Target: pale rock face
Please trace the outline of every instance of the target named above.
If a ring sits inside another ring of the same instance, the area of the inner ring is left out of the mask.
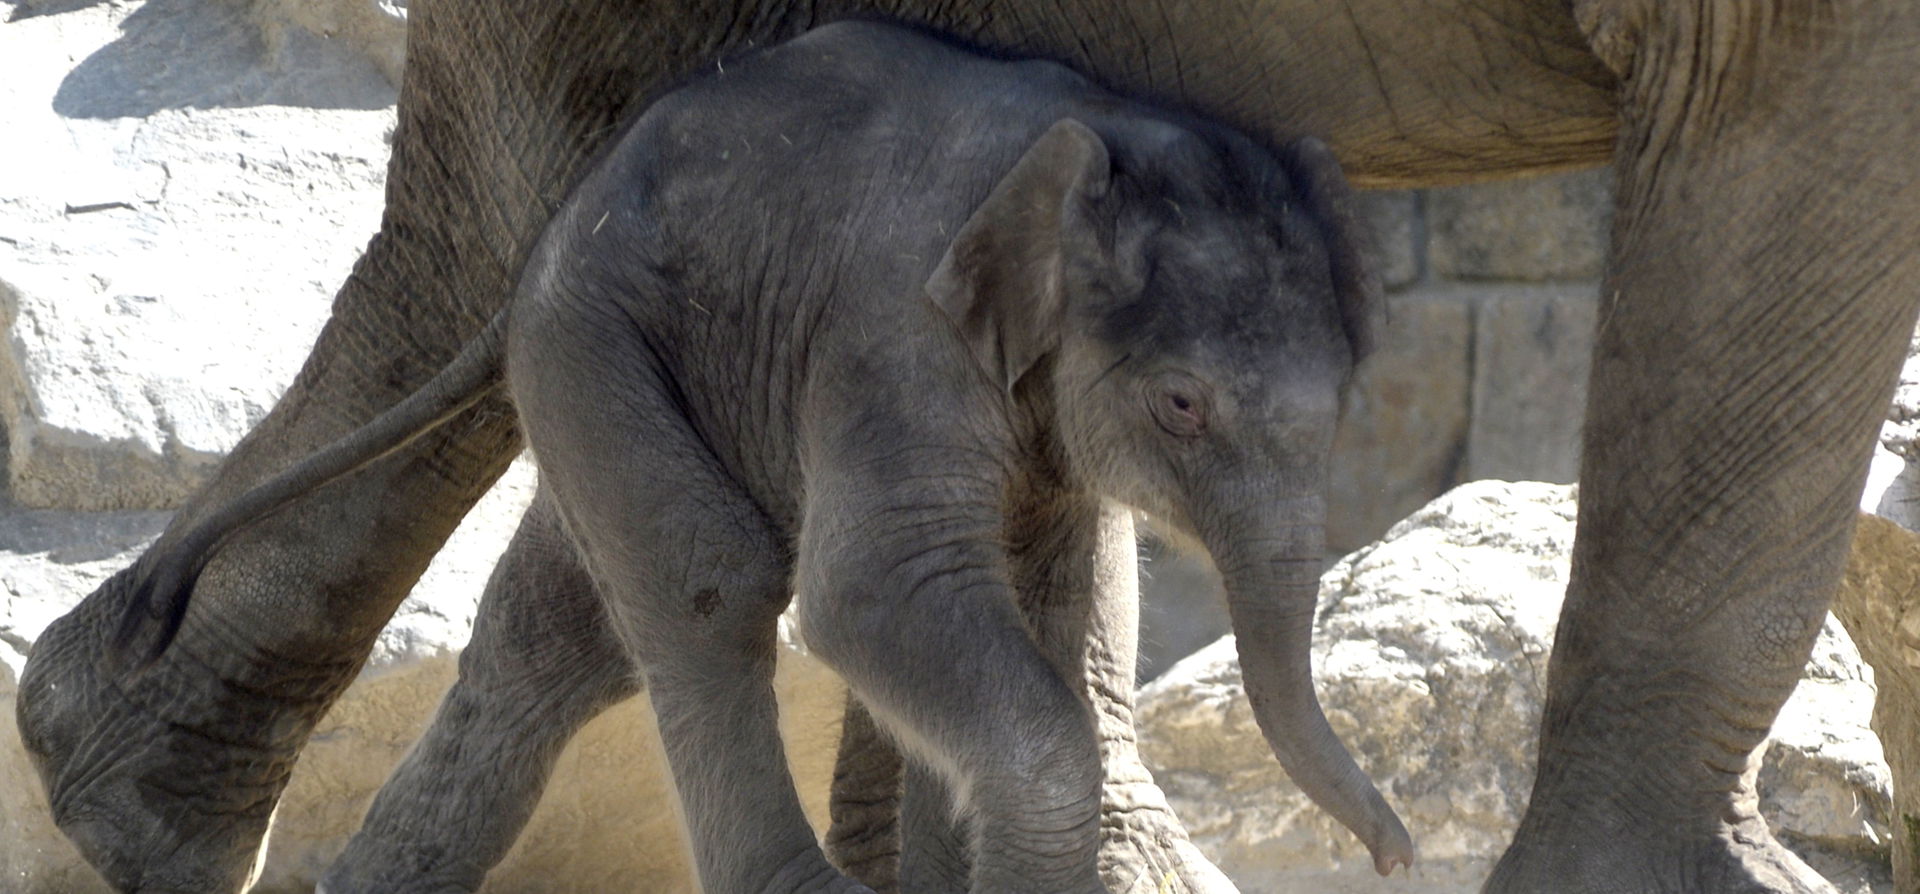
[[[1896,889],[1903,891],[1920,889],[1920,791],[1914,784],[1920,781],[1920,535],[1889,520],[1863,514],[1859,521],[1845,576],[1833,606],[1873,671],[1876,694],[1872,728],[1879,736],[1898,787],[1894,790],[1891,852]],[[1838,815],[1847,817],[1844,800],[1830,805],[1811,804],[1813,810],[1838,808]]]
[[[1320,694],[1333,726],[1408,824],[1421,857],[1407,879],[1380,880],[1358,840],[1300,795],[1273,758],[1246,705],[1233,638],[1223,639],[1173,667],[1140,695],[1141,751],[1195,840],[1245,890],[1476,892],[1519,821],[1532,780],[1534,748],[1552,636],[1566,582],[1575,513],[1574,487],[1488,481],[1461,486],[1400,523],[1380,542],[1345,558],[1324,576],[1314,656]],[[1872,702],[1869,674],[1837,625],[1828,623],[1808,677],[1784,713],[1761,776],[1763,812],[1783,836],[1814,854],[1829,875],[1857,877],[1856,892],[1884,882],[1890,777],[1867,725]],[[1864,864],[1840,862],[1828,850],[1867,853]]]
[[[1920,441],[1920,332],[1916,332],[1916,337],[1910,344],[1908,357],[1902,369],[1880,438],[1882,445],[1901,457],[1915,458],[1915,444]]]
[[[1910,530],[1920,530],[1920,451],[1916,451],[1916,444],[1920,442],[1920,337],[1912,342],[1883,425],[1868,481],[1860,506],[1863,511],[1883,516]]]
[[[324,320],[333,294],[379,222],[395,92],[385,76],[355,47],[283,22],[268,33],[234,3],[157,0],[145,4],[92,6],[19,18],[0,32],[0,120],[7,121],[7,163],[0,167],[0,320],[11,336],[0,347],[0,421],[7,431],[9,480],[15,500],[31,508],[144,509],[176,506],[285,389]]]

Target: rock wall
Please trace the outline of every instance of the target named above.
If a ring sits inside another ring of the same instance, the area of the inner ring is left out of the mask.
[[[1409,192],[1363,194],[1363,206],[1379,241],[1376,264],[1389,288],[1387,332],[1377,355],[1361,370],[1336,447],[1329,547],[1341,554],[1376,539],[1399,519],[1460,482],[1488,478],[1572,483],[1577,475],[1579,431],[1611,202],[1609,172],[1595,171],[1480,186]]]

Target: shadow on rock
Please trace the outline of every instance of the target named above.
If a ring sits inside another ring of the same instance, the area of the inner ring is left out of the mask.
[[[28,509],[4,501],[0,506],[0,553],[28,554],[46,553],[49,561],[63,565],[95,562],[113,558],[143,545],[157,537],[173,513],[169,510],[88,512]]]
[[[277,29],[272,39],[237,6],[206,0],[150,0],[121,22],[122,36],[81,62],[63,81],[53,100],[54,111],[71,118],[141,117],[166,109],[247,107],[265,105],[342,109],[378,109],[394,104],[396,92],[376,67],[346,42],[330,40],[298,27]]]
[[[104,3],[108,0],[19,0],[5,20],[9,23],[44,15],[54,15],[73,11]]]

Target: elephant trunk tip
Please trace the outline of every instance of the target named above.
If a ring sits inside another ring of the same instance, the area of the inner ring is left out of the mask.
[[[1416,850],[1406,827],[1378,789],[1356,766],[1352,771],[1351,786],[1345,786],[1357,791],[1358,797],[1346,800],[1347,804],[1358,807],[1358,817],[1345,811],[1334,810],[1336,817],[1354,833],[1369,850],[1376,872],[1383,877],[1390,876],[1396,868],[1411,868],[1416,858]],[[1322,802],[1323,806],[1333,806],[1328,802]]]
[[[1365,843],[1371,854],[1376,872],[1383,877],[1390,876],[1396,868],[1410,868],[1415,861],[1416,853],[1409,834],[1398,818],[1390,809],[1386,809],[1378,827]]]

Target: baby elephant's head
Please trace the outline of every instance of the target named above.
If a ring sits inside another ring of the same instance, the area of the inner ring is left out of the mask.
[[[1380,299],[1378,282],[1360,260],[1349,191],[1327,147],[1307,137],[1276,154],[1225,128],[1141,118],[1093,127],[1068,118],[1053,125],[1020,159],[959,232],[928,285],[928,294],[955,325],[991,378],[1024,401],[1043,405],[1070,477],[1160,518],[1206,547],[1225,580],[1248,693],[1266,738],[1295,782],[1367,843],[1381,872],[1413,859],[1407,833],[1328,727],[1313,692],[1309,667],[1310,634],[1323,555],[1327,468],[1343,386],[1370,345]]]

